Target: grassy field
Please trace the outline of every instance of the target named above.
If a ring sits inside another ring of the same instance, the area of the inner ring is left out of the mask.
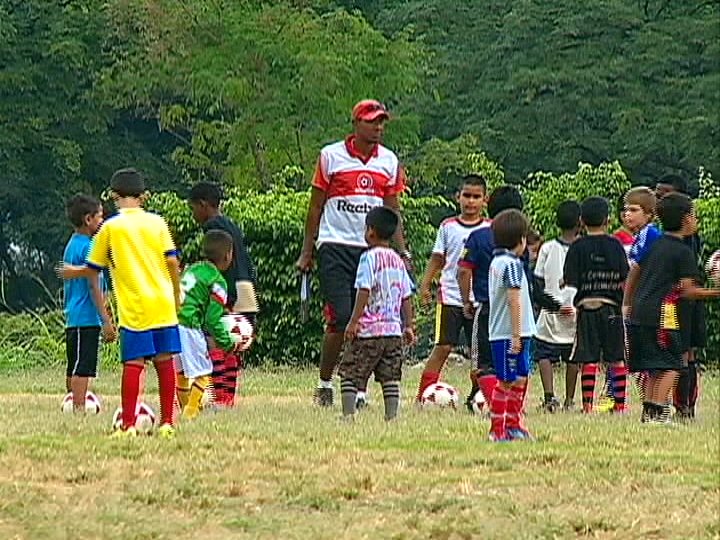
[[[388,425],[383,421],[378,389],[374,387],[371,406],[353,426],[339,422],[339,408],[324,411],[308,405],[314,371],[252,371],[247,374],[242,405],[234,411],[206,415],[193,423],[181,425],[176,440],[165,441],[152,437],[118,441],[107,437],[112,412],[119,403],[119,374],[106,373],[96,386],[106,405],[100,416],[80,418],[60,414],[61,374],[39,373],[0,378],[0,538],[5,539],[318,539],[393,539],[596,538],[609,539],[720,538],[719,379],[706,376],[700,418],[693,426],[641,426],[636,407],[628,418],[571,414],[543,415],[536,410],[537,397],[532,398],[528,422],[539,439],[534,443],[493,444],[486,442],[487,422],[462,412],[416,410],[409,402],[419,373],[411,368],[407,374],[401,419]],[[465,368],[452,367],[447,378],[466,390]],[[158,404],[152,391],[148,402]]]

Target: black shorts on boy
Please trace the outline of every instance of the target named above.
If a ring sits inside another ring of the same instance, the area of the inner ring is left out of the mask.
[[[534,337],[534,347],[533,358],[535,363],[536,363],[542,360],[548,360],[554,364],[561,361],[567,363],[571,361],[573,349],[573,344],[563,344],[551,343]]]
[[[462,307],[443,304],[438,304],[436,308],[435,331],[435,344],[456,346],[461,344],[460,333],[464,333],[466,341],[470,342],[472,338],[473,320],[465,317]]]
[[[101,327],[97,326],[89,327],[70,327],[66,328],[66,355],[67,363],[66,376],[69,378],[75,376],[92,378],[96,377],[100,343]]]
[[[572,354],[571,363],[592,364],[602,361],[612,363],[624,361],[625,353],[624,326],[620,307],[608,304],[604,304],[599,307],[592,309],[580,306],[577,312],[577,330],[575,346]]]

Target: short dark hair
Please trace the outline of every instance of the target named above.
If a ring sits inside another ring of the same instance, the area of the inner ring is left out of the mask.
[[[82,194],[76,194],[66,202],[66,213],[69,220],[74,227],[79,228],[85,225],[85,220],[86,216],[96,214],[101,207],[100,201],[94,197]]]
[[[679,193],[686,194],[688,193],[688,184],[687,180],[680,176],[675,174],[666,174],[658,180],[657,184],[664,184],[672,186],[675,191]]]
[[[495,189],[489,197],[487,206],[489,218],[493,218],[501,212],[510,209],[514,209],[522,211],[524,207],[523,199],[518,189],[513,186],[505,185]]]
[[[609,217],[609,203],[604,197],[592,196],[584,200],[581,205],[581,217],[584,224],[590,227],[598,227],[603,225]]]
[[[581,206],[576,200],[567,200],[560,203],[556,210],[556,225],[563,231],[571,230],[577,227],[581,216]]]
[[[682,229],[684,218],[693,212],[693,204],[691,198],[685,194],[675,192],[665,195],[658,203],[658,215],[664,231],[676,232]]]
[[[220,185],[216,183],[207,181],[202,181],[192,186],[189,196],[189,200],[192,202],[197,202],[204,201],[216,208],[218,207],[223,199],[223,191]]]
[[[494,219],[491,226],[494,236],[496,246],[501,248],[512,249],[521,243],[522,239],[527,237],[529,230],[529,222],[526,216],[518,209],[509,209],[501,211]]]
[[[485,190],[487,190],[487,181],[485,177],[481,174],[477,173],[472,173],[466,175],[462,178],[460,186],[460,191],[465,185],[477,186],[481,187]]]
[[[216,264],[223,260],[223,259],[233,248],[233,237],[224,230],[214,229],[206,232],[203,238],[203,243],[202,247],[204,257],[208,260]]]
[[[134,168],[124,168],[116,171],[111,177],[110,186],[112,191],[121,197],[139,197],[146,191],[144,175]]]
[[[393,209],[385,206],[380,206],[372,209],[366,216],[366,227],[374,230],[380,240],[390,240],[398,227],[399,221],[399,216]]]

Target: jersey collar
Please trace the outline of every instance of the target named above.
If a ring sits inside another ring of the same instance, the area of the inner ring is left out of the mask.
[[[493,251],[493,256],[506,255],[507,255],[516,259],[520,258],[513,252],[505,248],[495,248]]]
[[[362,161],[363,163],[367,163],[370,159],[378,156],[379,150],[379,145],[377,144],[374,145],[369,156],[363,155],[357,148],[355,144],[356,139],[355,135],[349,135],[345,140],[345,146],[348,153],[351,157],[356,158]]]

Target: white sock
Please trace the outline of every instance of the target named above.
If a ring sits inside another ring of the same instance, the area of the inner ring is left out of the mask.
[[[367,397],[368,397],[366,392],[358,391],[357,394],[357,399],[360,400],[362,399],[363,400],[367,401]]]
[[[319,381],[318,388],[328,388],[332,389],[333,387],[333,385],[332,380],[325,381],[325,380],[320,379]]]

